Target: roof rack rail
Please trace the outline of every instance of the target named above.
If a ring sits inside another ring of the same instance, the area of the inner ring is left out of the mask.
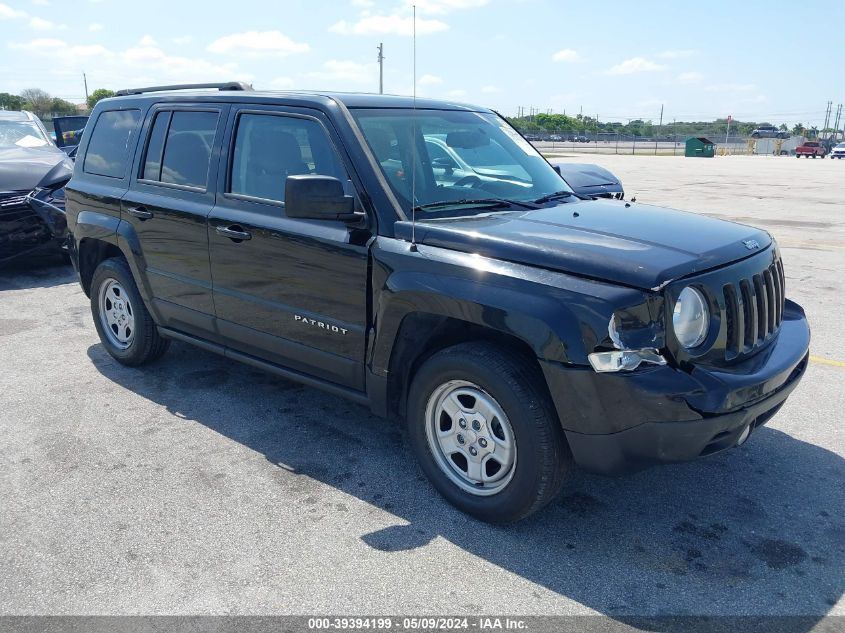
[[[217,89],[221,91],[248,91],[252,90],[251,85],[242,82],[231,81],[233,82],[214,83],[180,84],[139,88],[123,89],[116,91],[115,96],[137,95],[152,92],[192,89]]]

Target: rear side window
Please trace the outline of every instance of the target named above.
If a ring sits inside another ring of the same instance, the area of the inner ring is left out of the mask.
[[[156,115],[150,135],[142,175],[142,179],[206,189],[212,148],[218,123],[218,113],[202,111],[161,111]]]
[[[117,178],[124,178],[128,161],[129,151],[133,143],[140,119],[140,110],[134,110],[106,111],[100,113],[92,132],[85,156],[83,169],[85,173]]]
[[[344,182],[348,179],[345,172],[324,128],[314,120],[304,118],[273,115],[243,114],[239,118],[235,138],[229,189],[230,193],[280,202],[284,202],[285,181],[288,175],[315,174],[332,176]]]

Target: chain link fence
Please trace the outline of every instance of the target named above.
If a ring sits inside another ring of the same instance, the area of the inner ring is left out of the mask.
[[[598,132],[586,130],[568,130],[563,129],[539,133],[520,130],[530,142],[541,152],[548,155],[575,153],[591,154],[616,154],[674,156],[683,156],[688,135],[664,133],[647,136],[640,136],[611,132]],[[756,138],[723,134],[720,138],[708,137],[716,147],[716,155],[794,155],[794,150],[806,140],[804,136],[794,136],[785,139],[767,138]]]

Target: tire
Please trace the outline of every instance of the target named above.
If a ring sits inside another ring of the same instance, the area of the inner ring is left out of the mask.
[[[164,355],[171,341],[160,336],[153,320],[142,300],[126,260],[122,258],[111,258],[100,263],[93,274],[90,295],[92,315],[100,339],[107,352],[124,366],[139,366],[153,361]]]
[[[409,393],[406,420],[409,440],[421,468],[437,490],[455,507],[483,521],[494,523],[511,523],[526,517],[545,506],[557,495],[572,464],[572,459],[560,423],[549,398],[539,385],[545,384],[539,370],[529,361],[488,342],[472,342],[457,345],[438,352],[425,362],[414,377]],[[473,447],[477,452],[475,471],[492,480],[488,483],[473,483],[469,477]],[[443,442],[452,442],[451,448],[443,448]],[[442,441],[441,436],[453,438]]]

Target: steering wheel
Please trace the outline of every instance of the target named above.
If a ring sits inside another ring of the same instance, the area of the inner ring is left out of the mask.
[[[482,182],[482,181],[478,176],[474,175],[468,175],[461,178],[452,184],[452,186],[461,187],[469,186],[474,187]]]

